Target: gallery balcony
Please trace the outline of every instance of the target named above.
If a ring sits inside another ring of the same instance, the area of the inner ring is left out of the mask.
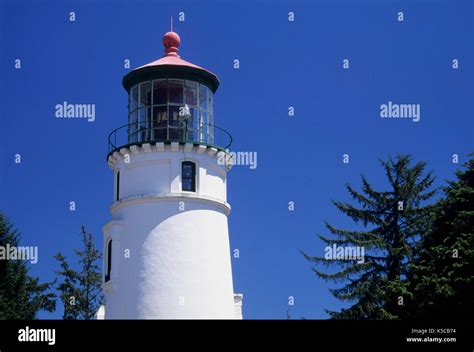
[[[148,143],[152,145],[159,143],[171,144],[173,142],[177,142],[181,144],[191,143],[195,145],[203,145],[225,151],[229,149],[232,143],[232,136],[225,130],[214,125],[199,123],[193,124],[178,120],[171,123],[159,123],[152,126],[148,121],[140,122],[129,124],[116,128],[109,134],[108,141],[108,151],[107,158],[115,152],[123,148],[128,148],[134,145],[139,146]]]

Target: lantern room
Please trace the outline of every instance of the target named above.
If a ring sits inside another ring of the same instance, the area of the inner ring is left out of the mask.
[[[133,70],[123,77],[123,85],[129,95],[128,106],[128,123],[114,130],[109,137],[109,155],[121,148],[133,145],[164,143],[170,143],[174,142],[200,144],[215,147],[221,150],[227,150],[232,142],[232,138],[228,132],[214,125],[214,95],[220,83],[216,75],[203,68],[181,59],[179,52],[179,48],[181,40],[177,33],[170,31],[163,36],[164,56],[157,60]]]

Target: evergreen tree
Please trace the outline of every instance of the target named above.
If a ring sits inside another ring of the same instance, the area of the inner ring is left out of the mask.
[[[14,319],[18,320],[29,319],[36,319],[38,311],[42,310],[50,312],[55,311],[56,301],[56,297],[54,293],[48,292],[53,283],[39,283],[39,279],[29,275],[29,268],[26,262],[18,259],[12,260],[0,259],[0,319]],[[0,211],[0,247],[5,250],[8,244],[10,247],[18,247],[20,242],[20,233],[12,226],[14,226],[4,214]]]
[[[398,155],[395,160],[380,161],[388,179],[389,189],[385,191],[376,191],[366,178],[362,176],[362,194],[346,183],[346,188],[351,196],[361,207],[355,206],[345,202],[333,201],[337,209],[352,219],[355,223],[363,226],[362,230],[345,230],[334,227],[327,223],[325,225],[334,238],[319,236],[322,241],[329,246],[354,247],[364,247],[364,262],[357,260],[337,259],[329,260],[324,257],[303,254],[311,263],[337,267],[335,272],[328,273],[322,272],[315,267],[313,269],[317,276],[322,279],[344,284],[341,288],[330,289],[331,293],[338,299],[352,303],[350,307],[339,312],[333,311],[325,311],[334,319],[398,319],[402,313],[404,301],[411,296],[406,285],[410,274],[409,264],[417,253],[420,239],[431,221],[433,207],[424,205],[437,191],[430,189],[434,179],[431,173],[424,174],[426,163],[420,162],[412,166],[410,156]]]
[[[438,202],[436,209],[436,217],[430,232],[423,240],[421,254],[415,262],[410,286],[414,294],[414,299],[407,308],[406,317],[413,318],[461,319],[472,319],[474,286],[474,161],[471,154],[471,159],[465,164],[463,169],[456,172],[457,180],[448,182],[448,186],[444,188],[445,197]]]
[[[70,268],[69,264],[66,259],[67,258],[60,253],[57,253],[55,257],[59,262],[61,267],[61,271],[56,271],[56,274],[63,278],[57,286],[57,288],[60,293],[60,298],[63,303],[64,308],[63,315],[63,320],[75,320],[79,319],[79,310],[76,304],[76,298],[78,295],[77,289],[78,283],[78,273]]]
[[[71,268],[66,257],[59,253],[54,257],[59,261],[61,268],[57,273],[62,279],[58,285],[57,288],[60,293],[60,297],[64,305],[64,310],[63,319],[84,319],[86,320],[93,319],[96,312],[102,302],[102,293],[101,288],[102,282],[102,278],[100,266],[98,262],[101,257],[100,253],[94,246],[92,233],[87,234],[84,226],[82,226],[81,237],[83,248],[75,251],[80,269],[77,271]]]

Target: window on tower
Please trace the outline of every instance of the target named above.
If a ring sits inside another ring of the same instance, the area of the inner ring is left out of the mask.
[[[184,191],[195,192],[196,190],[196,166],[194,162],[189,161],[185,161],[183,162],[182,163],[182,190]]]
[[[110,281],[111,274],[112,260],[112,239],[111,239],[107,242],[106,261],[105,279],[105,283],[106,282]]]
[[[120,199],[120,171],[117,171],[116,176],[116,193],[115,191],[116,197],[116,201],[119,201]]]

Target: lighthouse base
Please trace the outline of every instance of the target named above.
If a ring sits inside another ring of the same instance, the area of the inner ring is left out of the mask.
[[[107,308],[105,314],[105,319],[236,319],[230,257],[230,250],[226,208],[221,204],[199,198],[157,196],[122,201],[122,205],[115,210],[114,217],[120,219],[111,221],[104,229],[104,243],[112,242],[112,258],[115,258],[110,278],[104,285]]]

